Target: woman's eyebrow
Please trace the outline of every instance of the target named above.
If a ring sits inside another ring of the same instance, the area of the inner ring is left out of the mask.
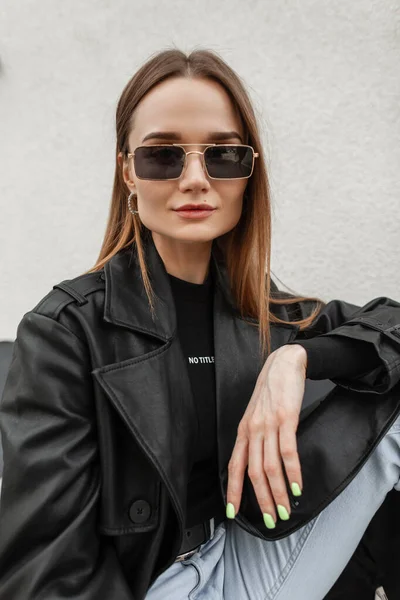
[[[156,131],[148,134],[143,138],[142,143],[150,139],[154,139],[173,140],[180,141],[182,138],[181,134],[177,132],[166,132]],[[238,132],[234,131],[230,131],[224,132],[218,131],[220,132],[210,132],[207,138],[207,142],[229,139],[236,138],[242,143],[242,139]]]

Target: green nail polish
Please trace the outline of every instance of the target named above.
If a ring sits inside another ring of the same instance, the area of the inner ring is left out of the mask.
[[[298,484],[294,482],[291,485],[293,495],[296,496],[301,496],[302,494],[302,493]]]
[[[226,506],[226,514],[227,518],[232,519],[236,518],[235,517],[235,511],[234,506],[232,503],[228,503]]]
[[[289,519],[289,515],[285,507],[281,505],[277,505],[277,508],[279,516],[282,520],[287,520]]]
[[[274,520],[271,515],[267,513],[263,513],[263,517],[264,521],[265,524],[268,529],[273,529],[275,528],[275,524]]]

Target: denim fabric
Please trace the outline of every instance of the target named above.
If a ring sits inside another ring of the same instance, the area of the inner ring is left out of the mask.
[[[232,521],[227,520],[217,528],[212,539],[208,540],[194,555],[185,561],[174,563],[155,580],[146,596],[146,600],[291,600],[322,600],[346,566],[372,518],[391,489],[400,490],[400,418],[399,416],[357,475],[342,493],[312,521],[288,537],[275,541],[265,541],[249,534]]]

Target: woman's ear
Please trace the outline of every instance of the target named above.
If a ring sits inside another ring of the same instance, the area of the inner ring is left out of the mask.
[[[132,186],[133,182],[130,178],[129,167],[128,163],[124,158],[123,154],[120,152],[117,157],[118,163],[122,173],[123,178],[130,191],[132,191]],[[134,184],[133,187],[134,189]]]

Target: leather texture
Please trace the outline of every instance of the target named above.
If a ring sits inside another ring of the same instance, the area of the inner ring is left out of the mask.
[[[164,264],[150,237],[146,246],[146,259],[154,292],[155,317],[150,312],[134,248],[123,249],[99,271],[59,283],[30,311],[25,314],[19,324],[11,362],[1,402],[0,421],[4,454],[3,486],[0,513],[0,597],[16,600],[60,600],[67,597],[73,600],[142,600],[154,579],[172,564],[182,544],[189,464],[196,425],[188,374],[176,332],[175,306]],[[298,441],[304,484],[304,495],[293,503],[291,519],[267,531],[247,474],[237,524],[257,536],[270,540],[286,536],[318,514],[350,482],[400,411],[400,303],[382,296],[361,307],[336,299],[328,303],[314,324],[303,336],[342,335],[372,343],[381,359],[381,367],[354,381],[334,381],[335,387],[319,401],[299,424]],[[255,323],[242,318],[233,304],[223,263],[213,248],[211,264],[216,282],[214,297],[214,332],[218,457],[222,498],[226,500],[227,466],[234,445],[238,425],[254,389],[262,364],[258,349],[258,331]],[[272,351],[300,336],[299,326],[271,324]],[[275,314],[290,320],[306,314],[310,307],[305,303],[294,307],[274,307]]]

